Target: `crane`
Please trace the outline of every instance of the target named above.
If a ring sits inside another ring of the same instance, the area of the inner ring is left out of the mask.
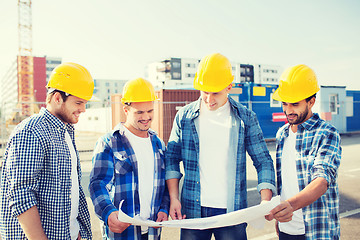
[[[21,112],[13,112],[12,116],[7,122],[7,124],[17,124],[23,119],[35,113],[38,109],[38,107],[35,103],[34,88],[33,67],[32,44],[32,0],[18,0],[18,49],[17,64],[18,86],[18,98],[17,109],[21,109]]]

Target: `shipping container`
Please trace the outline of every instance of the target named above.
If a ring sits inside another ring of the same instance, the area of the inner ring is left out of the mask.
[[[360,91],[358,90],[348,90],[350,91],[346,91],[346,114],[347,132],[349,132],[360,131]]]
[[[272,99],[272,95],[278,86],[277,85],[263,84],[245,83],[240,84],[234,84],[230,94],[232,98],[256,113],[260,126],[263,132],[265,138],[275,138],[278,129],[285,124],[285,121],[279,121],[273,118],[273,114],[282,114],[282,107],[281,102],[276,101]]]
[[[150,128],[157,132],[160,138],[167,144],[171,131],[174,118],[178,110],[182,107],[198,99],[200,95],[199,90],[166,89],[156,90],[156,94],[159,98],[159,101],[155,101],[154,108],[154,117]],[[112,104],[111,102],[112,110],[112,124],[114,128],[119,122],[125,122],[126,118],[121,101],[121,94],[116,94],[111,96]]]

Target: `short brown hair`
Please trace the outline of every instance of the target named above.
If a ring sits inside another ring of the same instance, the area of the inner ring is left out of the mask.
[[[63,100],[64,103],[70,95],[62,91],[58,90],[55,90],[47,94],[46,101],[46,103],[50,103],[51,99],[56,92],[59,92]]]

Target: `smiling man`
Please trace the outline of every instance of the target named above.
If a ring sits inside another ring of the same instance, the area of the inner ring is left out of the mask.
[[[172,219],[192,218],[204,218],[239,210],[247,207],[246,160],[246,152],[250,155],[258,174],[258,189],[262,200],[270,200],[275,190],[275,174],[273,164],[255,113],[234,100],[228,95],[232,87],[233,76],[231,64],[226,57],[218,53],[214,53],[203,57],[199,65],[194,81],[194,88],[200,90],[200,99],[183,107],[176,115],[170,137],[166,154],[166,178],[171,200],[170,209],[170,215]],[[210,240],[213,234],[215,239],[240,240],[247,239],[246,230],[246,223],[234,226],[202,230],[181,229],[181,240]],[[181,199],[179,193],[180,165],[181,160],[183,162],[185,174]]]
[[[63,63],[54,69],[47,85],[48,90],[46,102],[46,108],[41,108],[40,113],[30,117],[19,124],[10,136],[5,153],[1,180],[0,203],[0,226],[2,239],[34,239],[38,240],[49,239],[92,239],[91,231],[90,218],[84,193],[80,183],[81,175],[80,164],[75,144],[73,124],[78,122],[80,113],[85,112],[85,105],[92,96],[94,87],[93,79],[87,69],[77,63]]]
[[[276,159],[278,192],[283,202],[271,211],[267,219],[276,219],[276,228],[280,240],[293,239],[340,239],[339,196],[337,180],[337,174],[341,156],[340,136],[334,126],[319,118],[318,114],[312,112],[312,108],[315,104],[316,94],[320,89],[314,71],[305,65],[296,65],[285,70],[280,79],[280,85],[273,95],[274,99],[282,102],[284,112],[289,122],[277,131]]]
[[[164,161],[165,146],[163,142],[150,127],[154,114],[154,102],[157,98],[152,84],[145,79],[139,78],[127,82],[124,87],[122,101],[126,119],[125,123],[118,124],[113,131],[100,138],[96,144],[93,159],[94,166],[90,176],[90,182],[89,189],[96,213],[106,226],[106,239],[133,240],[160,239],[160,229],[135,226],[118,221],[118,209],[120,201],[124,200],[121,210],[131,217],[138,215],[144,219],[159,221],[164,221],[168,220],[169,198],[165,183],[165,172]]]

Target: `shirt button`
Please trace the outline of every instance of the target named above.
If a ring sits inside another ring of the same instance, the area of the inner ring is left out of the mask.
[[[196,183],[199,184],[199,182]]]

